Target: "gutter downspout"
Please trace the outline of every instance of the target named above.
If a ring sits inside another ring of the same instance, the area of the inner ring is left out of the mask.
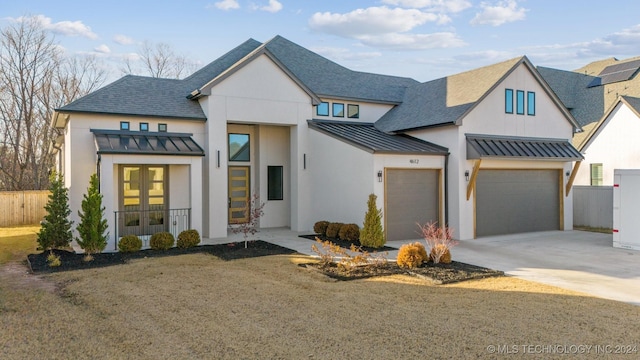
[[[449,186],[448,183],[449,174],[448,176],[449,168],[449,159],[450,153],[445,154],[444,175],[444,221],[445,219],[444,224],[446,227],[450,227],[448,221],[449,217],[448,208],[449,210],[448,201],[448,196],[449,198],[448,191]]]
[[[101,165],[101,154],[98,154],[97,158],[96,169],[96,174],[98,182],[98,192],[100,195],[101,191],[101,171],[100,173]]]

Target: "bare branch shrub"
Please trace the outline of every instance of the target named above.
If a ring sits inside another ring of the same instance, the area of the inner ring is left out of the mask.
[[[436,222],[429,222],[423,225],[417,224],[420,230],[421,235],[425,239],[431,260],[436,264],[442,262],[450,263],[451,261],[450,249],[459,243],[452,238],[453,234],[453,230],[451,228],[444,226],[438,226]]]

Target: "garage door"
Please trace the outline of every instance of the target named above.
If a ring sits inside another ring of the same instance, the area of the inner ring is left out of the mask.
[[[438,221],[439,185],[439,170],[429,170],[387,169],[386,174],[386,202],[384,218],[387,240],[396,240],[417,239],[421,237],[417,232],[417,223],[423,224],[429,221]]]
[[[479,170],[476,185],[476,236],[483,236],[553,230],[558,230],[560,222],[559,203],[558,170]]]

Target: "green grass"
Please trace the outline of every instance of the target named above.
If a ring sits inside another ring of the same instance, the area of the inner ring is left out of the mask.
[[[21,226],[0,228],[0,264],[4,264],[11,261],[21,261],[25,259],[28,254],[37,252],[37,233],[40,229],[40,225],[30,225],[28,226]]]

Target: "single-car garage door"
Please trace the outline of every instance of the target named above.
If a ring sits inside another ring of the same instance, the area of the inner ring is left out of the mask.
[[[438,221],[439,207],[439,174],[440,170],[396,169],[386,169],[386,203],[384,216],[387,240],[398,240],[417,239],[421,237],[418,231],[417,223],[423,224],[429,221]]]
[[[476,182],[476,236],[483,236],[553,230],[558,230],[560,226],[559,191],[559,176],[558,170],[480,170]]]

